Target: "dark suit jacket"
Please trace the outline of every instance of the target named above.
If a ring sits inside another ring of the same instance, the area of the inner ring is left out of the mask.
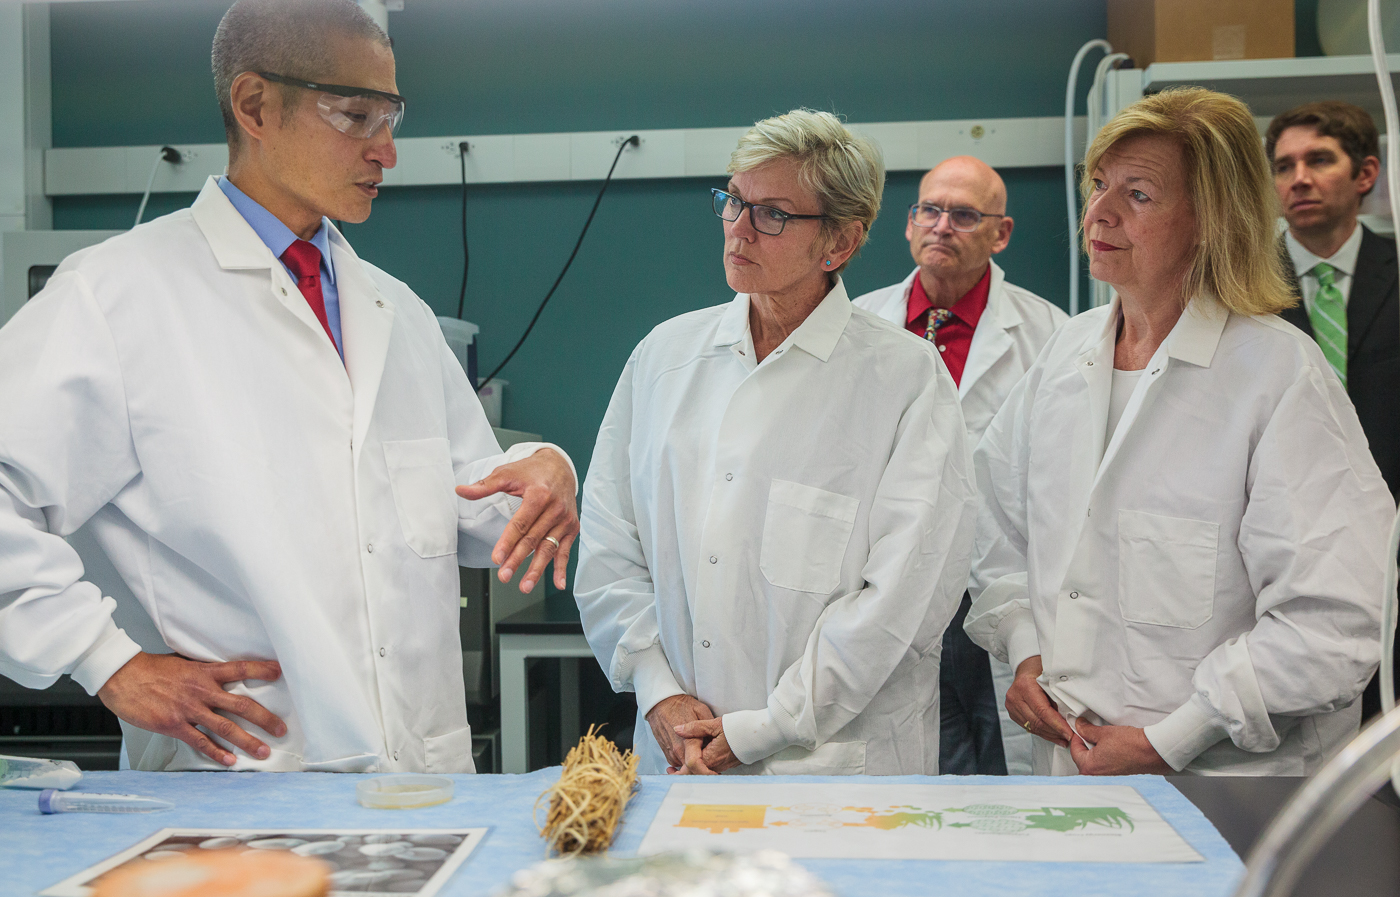
[[[1397,297],[1397,261],[1395,241],[1379,236],[1364,228],[1347,304],[1348,353],[1347,388],[1374,458],[1393,496],[1400,491],[1400,301]],[[1300,303],[1280,315],[1312,336],[1312,329],[1295,274],[1292,285]],[[1374,679],[1363,695],[1363,718],[1369,718],[1380,712],[1378,685]],[[1396,685],[1400,690],[1400,639],[1396,644]],[[1291,261],[1284,249],[1286,272],[1293,274]]]
[[[1363,235],[1347,304],[1348,355],[1347,370],[1347,388],[1374,458],[1393,495],[1400,493],[1400,302],[1397,298],[1397,260],[1395,243],[1390,239],[1380,237],[1363,227]],[[1312,336],[1312,328],[1295,274],[1292,285],[1300,303],[1280,315]],[[1293,274],[1290,261],[1285,267]]]

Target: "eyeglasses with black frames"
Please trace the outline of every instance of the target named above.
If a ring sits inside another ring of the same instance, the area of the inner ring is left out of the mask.
[[[788,220],[824,220],[830,217],[825,215],[808,215],[791,213],[766,205],[750,203],[734,195],[712,187],[714,211],[717,216],[727,221],[737,221],[745,209],[749,210],[750,222],[756,231],[768,235],[776,236],[782,233]]]

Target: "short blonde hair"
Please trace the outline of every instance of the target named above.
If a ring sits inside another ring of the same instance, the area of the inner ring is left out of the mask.
[[[1087,219],[1094,172],[1105,154],[1119,142],[1137,136],[1162,135],[1182,148],[1189,200],[1196,219],[1196,251],[1183,285],[1182,302],[1207,291],[1233,312],[1250,316],[1275,314],[1297,303],[1285,279],[1277,232],[1278,204],[1270,170],[1254,121],[1246,105],[1236,98],[1201,88],[1183,86],[1147,96],[1120,111],[1096,136],[1086,154],[1081,190],[1086,206],[1081,224],[1087,252]]]
[[[816,196],[827,219],[822,222],[822,237],[831,241],[839,230],[853,222],[864,225],[860,247],[868,240],[871,228],[879,212],[885,177],[883,160],[879,148],[872,142],[854,135],[831,113],[799,108],[786,114],[759,121],[743,136],[731,156],[727,171],[731,174],[752,170],[773,161],[788,158],[798,161],[799,182]],[[833,272],[839,272],[849,263],[849,259]]]

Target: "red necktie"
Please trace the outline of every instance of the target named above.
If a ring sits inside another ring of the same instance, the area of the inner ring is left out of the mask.
[[[282,253],[281,260],[297,279],[297,286],[333,344],[336,345],[329,324],[325,308],[320,276],[321,254],[316,246],[306,240],[296,240]]]

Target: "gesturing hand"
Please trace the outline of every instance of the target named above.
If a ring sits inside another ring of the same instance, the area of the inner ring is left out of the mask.
[[[1022,662],[1017,668],[1014,681],[1007,693],[1006,708],[1012,720],[1034,735],[1062,747],[1068,747],[1073,737],[1073,731],[1054,703],[1036,681],[1043,672],[1042,657],[1036,654]]]
[[[474,484],[456,487],[456,494],[467,500],[478,500],[500,492],[523,498],[521,503],[492,552],[492,561],[500,566],[499,577],[502,582],[510,582],[519,566],[533,553],[533,561],[520,583],[521,592],[530,593],[552,558],[555,567],[554,582],[559,589],[565,588],[569,552],[580,528],[576,499],[577,483],[568,462],[558,452],[544,448],[525,459],[500,466],[484,479]]]
[[[685,765],[687,744],[676,732],[677,727],[696,720],[712,719],[714,715],[708,706],[693,696],[682,694],[669,697],[659,702],[647,713],[646,718],[658,743],[662,750],[670,767],[679,768]],[[702,745],[696,738],[696,748]]]
[[[676,731],[685,741],[685,765],[674,771],[680,774],[717,774],[741,764],[728,745],[721,717],[693,722],[677,727]]]
[[[1075,725],[1081,737],[1074,739],[1070,746],[1072,757],[1082,775],[1095,775],[1172,774],[1176,771],[1163,760],[1147,738],[1143,729],[1129,726],[1095,726],[1080,718]]]
[[[108,679],[97,695],[116,716],[142,729],[176,738],[225,766],[234,765],[236,758],[195,727],[201,726],[259,760],[270,756],[270,748],[228,718],[213,711],[218,708],[241,718],[280,738],[287,733],[282,720],[246,696],[234,695],[224,690],[223,684],[246,680],[273,681],[281,676],[280,665],[273,661],[239,661],[223,663],[202,663],[175,656],[139,653]]]

